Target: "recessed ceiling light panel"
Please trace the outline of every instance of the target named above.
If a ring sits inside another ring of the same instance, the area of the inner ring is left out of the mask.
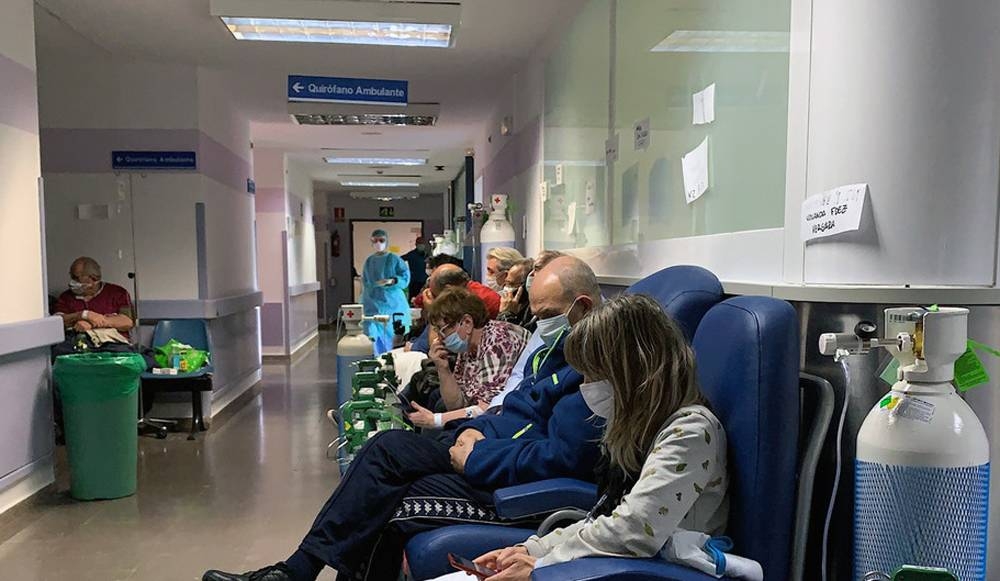
[[[455,32],[460,23],[461,4],[457,2],[364,2],[353,0],[285,0],[278,2],[271,0],[210,0],[210,13],[220,18],[232,35],[238,40],[259,41],[369,45],[446,48],[454,45]]]
[[[374,188],[416,188],[420,186],[419,182],[405,182],[401,181],[397,182],[360,181],[359,181],[345,181],[340,183],[342,187],[360,187],[365,188],[369,187]]]
[[[421,166],[426,165],[428,160],[425,158],[384,158],[362,157],[325,157],[324,160],[329,164],[352,165],[383,166]]]
[[[363,126],[436,126],[437,117],[425,115],[405,115],[397,114],[393,115],[365,114],[356,115],[350,114],[293,114],[293,118],[300,125],[340,125]]]
[[[788,32],[712,30],[676,30],[653,48],[650,52],[692,52],[715,53],[789,53],[790,36]]]

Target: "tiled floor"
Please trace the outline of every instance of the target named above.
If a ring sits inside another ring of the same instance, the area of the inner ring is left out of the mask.
[[[140,438],[139,491],[134,497],[106,502],[75,502],[67,496],[68,482],[62,477],[56,491],[27,507],[19,507],[0,521],[0,578],[4,581],[101,581],[124,580],[163,581],[197,580],[208,567],[245,570],[282,559],[294,549],[339,478],[336,464],[325,459],[325,447],[336,433],[323,414],[335,401],[335,352],[332,338],[323,337],[318,347],[293,365],[265,365],[262,393],[193,443],[179,433],[163,441],[147,437]],[[327,570],[321,580],[335,579],[332,571]]]

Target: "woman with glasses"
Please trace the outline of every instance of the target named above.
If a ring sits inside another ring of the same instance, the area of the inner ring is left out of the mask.
[[[529,337],[529,333],[521,327],[507,323],[489,320],[486,308],[481,299],[464,288],[450,288],[437,296],[428,309],[427,318],[438,339],[430,347],[429,356],[436,366],[439,375],[441,400],[448,412],[436,413],[414,403],[415,412],[408,417],[415,425],[422,428],[440,428],[451,421],[476,417],[486,409],[491,401],[504,387]],[[455,360],[453,368],[448,361],[453,355]]]

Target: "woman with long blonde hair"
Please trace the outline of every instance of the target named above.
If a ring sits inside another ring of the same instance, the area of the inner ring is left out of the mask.
[[[539,538],[534,535],[522,545],[494,551],[478,558],[477,563],[500,572],[486,581],[527,581],[533,569],[585,557],[658,557],[691,565],[673,547],[680,535],[693,534],[702,539],[722,533],[728,514],[726,455],[726,436],[722,426],[708,406],[697,385],[694,355],[680,329],[651,298],[627,294],[610,301],[574,326],[565,344],[566,360],[586,378],[580,390],[592,412],[607,421],[602,440],[603,461],[597,472],[601,498],[587,519]]]

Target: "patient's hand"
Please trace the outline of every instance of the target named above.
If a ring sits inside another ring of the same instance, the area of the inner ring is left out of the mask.
[[[522,546],[515,546],[496,550],[489,552],[475,559],[474,562],[479,565],[497,571],[501,568],[500,564],[512,558],[514,555],[521,554],[528,555],[527,549]]]
[[[93,329],[93,325],[89,322],[85,320],[80,320],[74,324],[73,329],[77,332],[81,333],[86,332]]]
[[[92,327],[97,329],[110,327],[109,321],[107,316],[92,312],[88,313],[87,321],[91,323]]]
[[[476,441],[485,439],[485,435],[481,432],[475,429],[471,429],[463,430],[456,440],[455,446],[464,445],[473,446]]]
[[[527,554],[526,550],[522,552],[517,552],[507,555],[501,555],[497,560],[497,565],[500,572],[496,575],[487,579],[486,581],[530,581],[537,559]]]

